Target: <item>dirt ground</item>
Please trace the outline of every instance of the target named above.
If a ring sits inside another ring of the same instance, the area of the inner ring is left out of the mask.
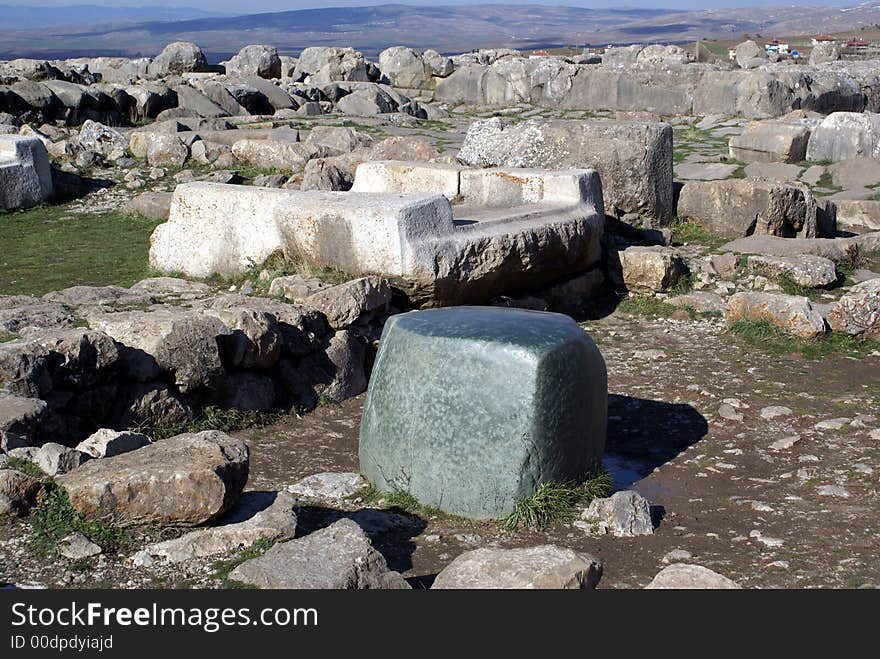
[[[861,360],[836,355],[813,360],[797,355],[771,355],[726,332],[719,321],[655,319],[619,312],[587,325],[606,358],[609,374],[609,430],[605,463],[615,476],[615,487],[637,489],[657,507],[661,518],[654,535],[628,539],[589,536],[567,523],[540,531],[505,532],[493,523],[474,523],[442,517],[391,516],[372,533],[377,548],[416,586],[428,586],[438,572],[460,553],[481,546],[509,547],[555,543],[592,553],[604,560],[603,588],[644,587],[664,565],[664,557],[674,549],[689,552],[693,561],[726,575],[745,587],[776,588],[859,587],[880,586],[880,500],[879,496],[880,448],[880,429],[880,353]],[[302,418],[290,417],[271,427],[241,433],[253,450],[250,488],[280,488],[314,472],[357,470],[357,436],[363,396],[338,405],[327,405]],[[768,419],[770,406],[786,406],[792,413]],[[731,420],[718,414],[725,400],[735,410]],[[822,486],[834,486],[828,496]]]

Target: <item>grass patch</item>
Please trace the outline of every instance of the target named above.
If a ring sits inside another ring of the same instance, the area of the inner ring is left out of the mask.
[[[831,332],[815,339],[806,339],[789,335],[767,321],[737,320],[729,326],[728,331],[741,337],[750,345],[774,354],[799,354],[810,359],[818,359],[828,356],[837,356],[842,354],[857,357],[863,357],[880,348],[880,342],[864,339],[859,339],[840,332]]]
[[[30,519],[31,531],[30,544],[33,549],[43,555],[50,555],[55,553],[61,540],[74,532],[80,532],[99,545],[106,551],[116,551],[130,540],[125,530],[97,520],[89,520],[74,510],[65,491],[53,483],[48,486],[48,493],[44,501],[31,512]]]
[[[46,476],[37,464],[29,460],[17,457],[9,457],[2,468],[15,470],[25,474],[36,479],[41,479]]]
[[[402,490],[387,492],[379,490],[371,484],[364,489],[359,491],[354,496],[369,504],[381,504],[387,508],[396,508],[414,516],[427,517],[444,516],[450,518],[456,518],[456,516],[448,514],[438,508],[421,503],[410,493]]]
[[[274,412],[244,412],[233,409],[225,409],[213,406],[208,406],[203,408],[195,418],[174,424],[150,426],[135,429],[150,436],[155,440],[163,439],[184,433],[192,433],[210,430],[219,430],[225,432],[237,431],[245,428],[262,427],[277,421],[280,415]]]
[[[691,273],[687,273],[679,277],[679,278],[675,285],[669,289],[669,294],[672,296],[677,296],[687,294],[692,290],[693,282]]]
[[[275,541],[264,539],[260,539],[255,542],[249,547],[241,551],[232,558],[225,560],[217,561],[212,564],[216,577],[220,579],[224,588],[247,589],[251,589],[256,587],[230,579],[229,576],[230,572],[243,563],[247,561],[258,557],[262,555],[277,543]]]
[[[783,293],[790,295],[805,297],[812,300],[819,298],[819,293],[815,289],[799,284],[787,273],[783,273],[778,277],[777,282]]]
[[[20,338],[19,334],[7,332],[3,330],[0,330],[0,343],[3,343],[19,339]]]
[[[616,308],[620,311],[635,315],[642,315],[654,318],[671,316],[677,309],[676,307],[659,299],[647,297],[628,297],[621,300]]]
[[[672,242],[680,244],[687,243],[694,243],[715,249],[729,242],[727,239],[715,235],[705,229],[694,222],[689,220],[675,218],[670,226],[672,230]]]
[[[149,236],[160,222],[137,216],[127,216],[119,212],[91,213],[72,212],[65,206],[44,205],[29,210],[0,213],[0,294],[43,294],[75,285],[116,285],[127,286],[152,275],[148,262]]]
[[[532,495],[516,503],[513,511],[499,523],[506,529],[514,531],[521,527],[530,528],[540,528],[553,523],[571,520],[575,514],[576,506],[589,504],[594,498],[607,497],[612,491],[612,477],[607,470],[601,467],[580,483],[569,482],[565,483],[551,482],[541,483]]]

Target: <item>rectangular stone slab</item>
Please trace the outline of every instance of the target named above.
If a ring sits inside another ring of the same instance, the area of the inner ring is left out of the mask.
[[[386,323],[368,391],[360,433],[359,458],[362,473],[381,491],[407,491],[421,502],[455,514],[477,519],[498,518],[509,514],[517,501],[529,496],[542,482],[580,480],[600,463],[605,443],[607,416],[607,381],[604,360],[590,337],[569,317],[557,314],[491,307],[457,307],[415,312],[394,316]]]

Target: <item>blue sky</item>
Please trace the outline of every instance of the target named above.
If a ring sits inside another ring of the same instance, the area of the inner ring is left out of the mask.
[[[252,13],[338,6],[366,6],[391,3],[366,0],[252,0],[244,4],[239,0],[4,0],[0,0],[0,4],[31,6],[98,5],[117,6],[187,6],[232,13]],[[586,1],[570,0],[498,0],[495,4],[540,4],[552,6],[617,7],[639,7],[689,9],[753,6],[791,5],[795,3],[779,0],[629,0],[624,3],[601,0]],[[396,4],[424,5],[469,4],[468,0],[397,0]],[[852,6],[859,4],[858,0],[807,0],[797,4],[824,6]]]

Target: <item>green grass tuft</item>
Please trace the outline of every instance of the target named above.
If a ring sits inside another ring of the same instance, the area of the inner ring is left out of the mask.
[[[247,428],[267,426],[277,421],[280,415],[274,412],[244,412],[233,409],[225,409],[213,406],[206,406],[195,418],[174,424],[135,428],[140,432],[148,435],[155,440],[163,439],[184,433],[191,433],[209,430],[219,430],[225,432],[231,432]]]
[[[275,545],[277,541],[265,539],[260,539],[255,542],[249,547],[242,550],[230,559],[215,561],[212,566],[215,572],[215,576],[220,579],[224,588],[237,589],[251,589],[255,587],[248,584],[244,584],[229,578],[230,572],[243,563],[247,561],[261,556]]]
[[[671,224],[673,244],[681,244],[685,243],[702,245],[711,249],[716,249],[730,241],[727,239],[713,234],[693,221],[676,218]]]
[[[880,350],[880,342],[853,337],[841,332],[831,332],[815,339],[808,339],[792,336],[766,321],[737,320],[728,327],[728,331],[739,336],[752,346],[774,354],[799,354],[810,359],[819,359],[830,356],[846,355],[857,357],[864,357],[875,351]]]
[[[521,527],[530,528],[540,528],[556,522],[568,521],[574,517],[576,506],[587,505],[595,498],[607,497],[611,493],[613,481],[609,472],[603,468],[599,468],[580,483],[565,483],[549,482],[540,484],[532,495],[516,503],[513,511],[499,523],[506,529],[512,531]]]
[[[38,465],[31,461],[26,459],[15,457],[9,457],[2,468],[15,470],[25,474],[33,478],[40,479],[46,477],[46,474],[42,471]]]
[[[819,298],[819,292],[811,287],[804,286],[798,283],[788,274],[784,273],[777,278],[777,282],[784,293],[790,295],[805,297],[812,300]]]
[[[654,318],[671,316],[677,309],[675,306],[656,298],[646,297],[629,297],[621,299],[617,307],[619,311],[635,315],[642,315]]]
[[[44,501],[32,511],[29,519],[31,527],[30,545],[37,552],[44,555],[51,555],[56,552],[59,542],[65,537],[75,532],[81,533],[99,545],[106,551],[115,551],[128,543],[129,537],[125,530],[97,520],[90,520],[74,510],[65,491],[53,483],[48,486],[48,493]]]

